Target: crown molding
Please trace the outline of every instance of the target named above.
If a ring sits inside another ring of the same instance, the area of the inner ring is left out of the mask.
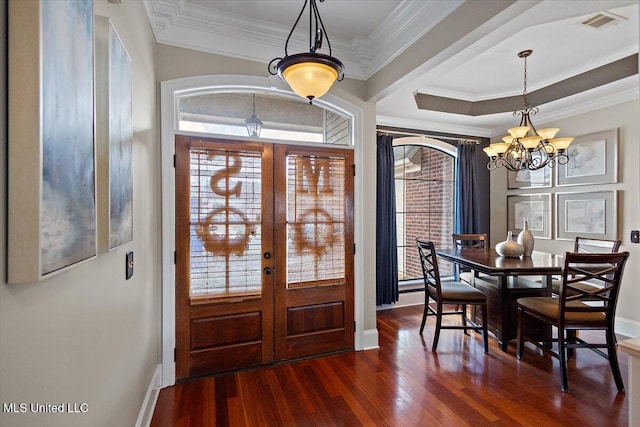
[[[445,133],[466,135],[489,138],[491,134],[490,130],[484,127],[462,125],[460,121],[455,122],[431,120],[411,119],[403,117],[380,115],[376,115],[376,124],[380,126],[398,127],[410,129],[420,130],[428,132],[441,132]]]
[[[368,78],[387,65],[401,53],[434,27],[443,19],[464,3],[464,0],[452,0],[444,2],[418,2],[410,0],[403,0],[393,11],[390,16],[374,29],[370,35],[369,45],[371,50],[375,52],[370,64],[370,71],[367,76]]]
[[[284,56],[284,43],[292,27],[263,21],[181,0],[143,0],[157,42],[247,60],[268,63],[274,58]],[[362,80],[366,80],[419,38],[461,4],[462,0],[443,2],[418,2],[410,0],[403,0],[368,36],[358,36],[348,40],[331,37],[332,54],[344,63],[347,77]],[[298,34],[293,34],[289,44],[289,53],[304,52],[308,50],[307,41]]]
[[[550,85],[528,93],[529,104],[533,106],[541,106],[557,100],[566,98],[623,79],[638,75],[638,53],[631,55],[613,62],[554,83]],[[414,98],[419,109],[474,116],[480,116],[516,110],[520,104],[520,96],[514,96],[476,101],[468,101],[461,99],[446,98],[423,93],[415,93]]]

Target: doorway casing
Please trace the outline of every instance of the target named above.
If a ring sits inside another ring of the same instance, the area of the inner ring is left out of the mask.
[[[281,88],[274,88],[273,82],[267,77],[232,75],[213,75],[189,77],[161,82],[161,123],[162,211],[162,369],[161,387],[166,387],[175,384],[175,363],[174,359],[175,337],[175,267],[174,262],[175,240],[175,186],[174,163],[177,108],[177,97],[188,93],[239,92],[261,92],[296,97],[291,91]],[[354,317],[356,324],[354,341],[356,351],[379,347],[377,329],[364,330],[364,251],[357,251],[354,260]],[[357,106],[332,94],[326,94],[322,99],[313,101],[318,105],[338,111],[343,114],[351,117],[352,123],[354,158],[356,165],[362,164],[363,158],[364,130],[363,110]],[[354,236],[356,247],[364,247],[363,237],[364,229],[362,218],[363,206],[363,174],[355,174],[355,219]],[[181,134],[198,135],[197,133],[180,131]],[[223,134],[215,137],[226,138]],[[211,137],[211,134],[201,135]]]

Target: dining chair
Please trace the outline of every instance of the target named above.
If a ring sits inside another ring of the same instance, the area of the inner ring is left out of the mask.
[[[473,233],[457,234],[452,234],[453,246],[456,250],[468,248],[472,248],[488,250],[489,246],[488,237],[486,233],[479,233],[471,234]],[[473,274],[470,270],[462,269],[459,265],[455,264],[455,279],[468,283],[473,285]]]
[[[618,251],[621,244],[621,240],[611,240],[588,238],[580,237],[576,237],[574,244],[574,252],[579,253],[613,253]],[[552,279],[552,293],[558,295],[561,283],[561,279]],[[586,291],[593,290],[593,284],[585,283],[575,283],[573,287],[578,288]]]
[[[561,371],[561,387],[563,392],[568,392],[567,369],[567,354],[569,349],[590,348],[600,355],[608,359],[617,388],[620,392],[624,392],[624,386],[617,359],[614,325],[616,305],[625,264],[629,256],[629,252],[609,253],[586,253],[566,252],[564,266],[558,297],[534,297],[520,298],[517,302],[518,318],[516,355],[519,360],[523,357],[525,339],[544,351],[548,352],[559,359]],[[558,328],[558,337],[550,341],[559,343],[557,352],[552,349],[548,342],[540,342],[525,336],[526,321],[530,316]],[[577,336],[578,330],[605,330],[605,342],[587,342]],[[589,289],[577,285],[587,282],[600,284]],[[608,353],[601,352],[599,348],[606,348]]]
[[[425,290],[425,299],[423,315],[420,330],[422,335],[428,314],[436,315],[436,324],[432,347],[432,351],[436,352],[441,329],[460,329],[466,332],[469,330],[482,331],[484,352],[488,354],[487,313],[486,297],[483,292],[466,283],[457,281],[441,281],[435,249],[433,242],[416,239],[423,275]],[[466,316],[466,305],[477,305],[481,308],[482,326]],[[442,325],[442,318],[446,315],[461,315],[462,325]],[[460,305],[463,310],[444,311],[444,305]],[[435,310],[430,304],[430,300],[435,301]]]

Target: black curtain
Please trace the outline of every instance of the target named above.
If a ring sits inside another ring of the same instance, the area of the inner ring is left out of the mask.
[[[460,142],[458,146],[457,169],[458,173],[456,197],[457,216],[456,217],[456,233],[489,233],[483,217],[483,208],[488,207],[488,202],[485,198],[489,197],[488,191],[481,186],[483,180],[479,179],[480,176],[486,174],[486,168],[480,171],[480,167],[477,157],[477,144],[473,143],[464,143]]]
[[[376,223],[376,305],[389,304],[398,301],[399,296],[398,289],[398,274],[397,245],[395,184],[393,142],[393,136],[378,134],[377,139],[377,180]]]

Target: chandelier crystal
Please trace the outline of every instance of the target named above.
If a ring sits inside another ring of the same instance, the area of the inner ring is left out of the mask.
[[[547,166],[551,168],[558,164],[566,164],[569,159],[566,153],[567,148],[574,139],[573,137],[554,138],[560,129],[556,128],[548,128],[537,130],[531,121],[531,116],[538,112],[538,108],[529,106],[527,90],[527,58],[532,54],[532,50],[526,50],[518,53],[518,57],[524,58],[524,78],[523,105],[522,109],[514,112],[514,116],[521,116],[520,125],[508,130],[509,135],[502,138],[502,142],[494,143],[483,149],[490,159],[486,167],[492,171],[498,168],[503,167],[511,171],[532,170],[537,170]]]
[[[287,82],[293,91],[300,96],[308,99],[310,104],[313,100],[326,94],[336,81],[342,81],[344,77],[344,66],[342,62],[332,56],[331,45],[323,23],[317,8],[316,0],[306,0],[287,38],[285,45],[285,58],[277,57],[269,62],[268,70],[271,75],[278,75]],[[309,3],[309,46],[310,52],[288,55],[288,43],[308,3]],[[322,43],[325,38],[329,49],[329,56],[316,52],[322,48]],[[322,4],[325,0],[319,0]]]

